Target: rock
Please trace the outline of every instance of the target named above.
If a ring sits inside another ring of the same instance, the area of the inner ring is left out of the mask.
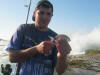
[[[100,67],[91,67],[90,70],[93,70],[97,72],[100,72]]]
[[[98,72],[97,75],[100,75],[100,72]]]
[[[63,75],[100,75],[100,72],[97,73],[97,72],[91,70],[87,70],[79,68],[71,68],[71,69],[66,71]],[[56,73],[53,75],[58,75]]]
[[[94,71],[90,70],[86,70],[79,68],[73,68],[69,71],[66,71],[66,75],[95,75],[98,74]]]
[[[85,55],[76,55],[78,56],[72,55],[74,56],[69,57],[69,66],[68,64],[69,68],[67,69],[70,69],[65,72],[67,73],[63,75],[100,75],[100,54],[98,54],[91,56],[93,55],[89,56],[88,56],[84,54]]]
[[[94,63],[90,65],[94,67],[99,67],[100,69],[100,63]]]

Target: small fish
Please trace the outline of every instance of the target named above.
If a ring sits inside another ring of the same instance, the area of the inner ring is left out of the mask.
[[[70,39],[67,35],[63,34],[60,34],[55,37],[49,36],[47,36],[51,39],[50,40],[56,43],[58,38],[60,37],[65,40],[69,42],[72,41]]]

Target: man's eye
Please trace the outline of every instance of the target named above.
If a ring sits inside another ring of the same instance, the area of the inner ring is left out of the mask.
[[[44,12],[41,11],[40,14],[43,15],[44,15]]]
[[[48,16],[51,16],[51,13],[47,13]]]
[[[50,12],[46,13],[42,11],[39,12],[40,15],[44,15],[44,14],[48,16],[51,16],[51,13]]]

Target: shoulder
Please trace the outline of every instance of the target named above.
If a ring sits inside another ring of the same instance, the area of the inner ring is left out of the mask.
[[[22,24],[17,28],[23,28],[32,27],[33,24]]]
[[[33,24],[22,24],[16,29],[18,30],[22,30],[22,31],[26,30],[30,30],[34,27]]]

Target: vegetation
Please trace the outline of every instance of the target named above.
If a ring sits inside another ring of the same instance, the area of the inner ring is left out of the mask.
[[[100,54],[100,50],[88,49],[90,50],[86,50],[85,53],[87,55],[95,55]]]

